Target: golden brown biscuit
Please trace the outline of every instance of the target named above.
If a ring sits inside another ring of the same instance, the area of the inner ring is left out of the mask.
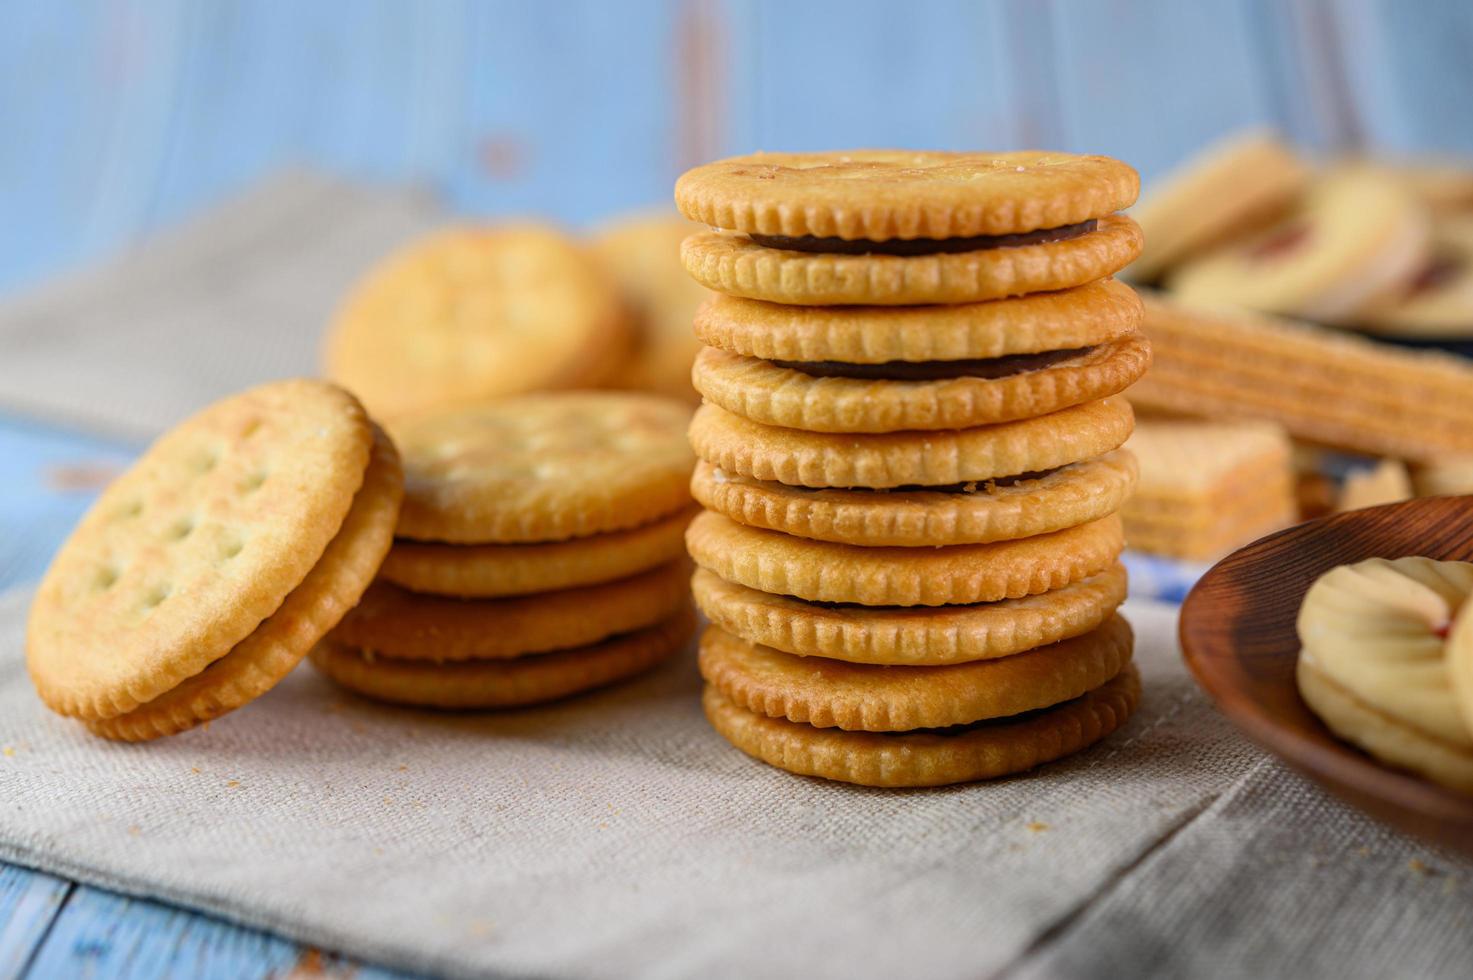
[[[398,540],[386,558],[379,575],[386,580],[415,592],[466,598],[490,598],[528,594],[606,582],[630,576],[671,561],[684,553],[683,534],[696,508],[686,508],[670,516],[625,531],[611,532],[557,542],[525,544],[454,545]]]
[[[1144,374],[1150,363],[1150,345],[1139,332],[1096,347],[971,362],[937,362],[868,368],[827,362],[772,362],[706,347],[697,358],[692,376],[694,385],[707,401],[753,421],[812,432],[879,432],[968,428],[1044,415],[1121,392]],[[909,376],[921,370],[927,378],[912,380]]]
[[[613,635],[644,628],[672,614],[687,601],[689,568],[682,559],[626,579],[572,589],[499,599],[460,599],[412,593],[382,581],[375,583],[332,633],[332,642],[399,660],[444,662],[489,659],[506,659],[594,643]]]
[[[540,389],[569,388],[598,384],[619,370],[630,342],[630,330],[618,291],[611,278],[583,248],[554,229],[531,224],[491,228],[451,228],[410,244],[375,268],[351,292],[336,315],[323,349],[326,373],[361,396],[378,418],[394,420],[426,411],[477,404],[499,396]]]
[[[363,482],[342,525],[321,558],[275,612],[231,651],[182,683],[127,713],[108,719],[86,722],[93,734],[124,741],[143,741],[176,734],[213,720],[260,697],[286,676],[324,635],[362,598],[390,546],[403,490],[402,470],[395,449],[381,430],[376,432],[374,449]]]
[[[582,693],[641,674],[676,654],[687,644],[694,630],[696,620],[688,606],[658,624],[583,647],[509,660],[473,661],[445,664],[375,657],[329,640],[317,646],[311,654],[312,665],[339,685],[366,697],[395,704],[451,710],[499,709],[530,706]]]
[[[1041,712],[937,732],[917,733],[874,733],[824,729],[756,714],[740,708],[708,684],[702,701],[708,720],[724,738],[747,754],[792,773],[879,787],[935,786],[994,778],[1027,770],[1085,749],[1115,731],[1133,714],[1140,697],[1139,675],[1131,664],[1109,682],[1079,698]]]
[[[1098,220],[1098,227],[1073,238],[1037,244],[987,248],[974,251],[906,256],[877,254],[849,255],[768,247],[745,237],[705,232],[685,239],[680,256],[687,272],[705,287],[730,295],[793,305],[899,305],[971,303],[1074,287],[1113,275],[1139,255],[1143,239],[1139,228],[1129,217],[1114,215]]]
[[[804,537],[857,545],[914,547],[983,543],[1027,537],[1086,523],[1118,511],[1135,486],[1137,467],[1129,451],[1119,450],[1103,456],[1018,480],[976,482],[947,491],[923,490],[888,491],[813,489],[755,480],[723,471],[709,463],[699,462],[690,487],[697,500],[704,506],[739,523]]]
[[[741,525],[708,511],[695,518],[687,532],[687,547],[696,562],[724,579],[767,592],[816,601],[888,606],[931,606],[988,602],[1044,592],[1089,577],[1113,565],[1123,546],[1120,519],[1115,515],[1084,525],[1022,540],[928,548],[872,548],[809,540]]]
[[[750,234],[835,237],[848,240],[935,239],[1009,234],[1070,225],[1108,215],[1133,203],[1139,190],[1139,176],[1127,165],[1106,157],[1033,152],[993,153],[957,153],[897,150],[857,150],[821,153],[761,153],[729,158],[694,168],[678,178],[675,191],[676,204],[687,217],[703,224]]]
[[[908,307],[827,307],[793,306],[715,294],[696,312],[695,333],[703,343],[733,353],[776,360],[833,361],[856,364],[966,360],[1094,346],[1122,338],[1138,330],[1144,315],[1140,300],[1129,286],[1108,278],[1070,289],[973,304]]]
[[[576,392],[527,395],[473,408],[430,414],[395,426],[392,431],[405,460],[406,494],[398,534],[410,539],[468,544],[544,542],[628,529],[668,516],[689,503],[688,478],[694,461],[683,434],[689,419],[689,409],[680,402],[652,395],[614,392]]]
[[[1401,291],[1358,317],[1355,327],[1365,332],[1391,337],[1473,339],[1473,214],[1443,217],[1434,221],[1431,254],[1422,268]]]
[[[1133,427],[1132,408],[1120,395],[1040,417],[961,430],[858,434],[811,433],[755,423],[709,403],[700,407],[690,424],[690,440],[698,456],[727,472],[762,480],[809,487],[943,487],[1041,472],[1105,454],[1122,445]]]
[[[27,667],[43,702],[59,713],[91,720],[114,718],[158,697],[221,658],[262,624],[305,579],[341,526],[364,479],[373,440],[372,428],[357,400],[341,389],[319,381],[295,380],[260,386],[211,405],[166,434],[100,496],[53,560],[32,602],[27,637]]]
[[[717,627],[710,627],[701,638],[699,664],[703,678],[738,707],[756,713],[825,728],[882,732],[947,727],[1020,714],[1074,699],[1110,680],[1129,662],[1134,641],[1126,620],[1115,615],[1097,630],[1058,643],[1010,656],[946,666],[893,666],[858,664],[820,658],[802,658],[738,638]]]
[[[750,641],[800,656],[814,656],[865,664],[943,665],[1007,656],[1089,632],[1100,625],[1125,600],[1127,579],[1124,567],[1116,562],[1101,572],[1038,595],[980,604],[912,608],[817,604],[728,582],[708,570],[698,569],[691,582],[696,602],[714,625]]]

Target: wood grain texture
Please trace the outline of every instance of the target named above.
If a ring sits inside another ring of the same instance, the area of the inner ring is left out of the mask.
[[[70,883],[54,877],[0,864],[0,980],[9,980],[23,975],[73,887]]]
[[[1392,558],[1419,555],[1445,560],[1473,560],[1473,496],[1423,499],[1336,515],[1285,530],[1247,546],[1213,567],[1186,598],[1181,614],[1181,640],[1187,664],[1224,713],[1248,735],[1308,777],[1388,823],[1467,854],[1473,854],[1473,799],[1405,772],[1388,768],[1333,736],[1300,698],[1293,673],[1300,649],[1295,623],[1301,600],[1315,579],[1330,568],[1372,557]]]

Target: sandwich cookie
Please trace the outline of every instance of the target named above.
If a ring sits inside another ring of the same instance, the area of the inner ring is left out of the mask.
[[[953,665],[924,667],[857,664],[819,658],[801,658],[735,637],[715,626],[706,631],[701,641],[699,664],[703,678],[735,705],[751,712],[825,728],[882,732],[949,727],[1046,708],[1080,696],[1114,678],[1132,657],[1132,636],[1128,625],[1117,615],[1090,633],[1010,656]]]
[[[862,664],[942,665],[1009,656],[1086,633],[1101,625],[1125,599],[1127,578],[1124,568],[1117,562],[1096,574],[1038,595],[987,603],[916,608],[817,603],[758,590],[726,580],[705,569],[698,569],[691,582],[695,600],[712,624],[747,641],[803,657],[819,657]]]
[[[795,305],[964,303],[1076,286],[1111,275],[1140,253],[1140,232],[1132,220],[1114,213],[1132,204],[1140,187],[1138,177],[1130,167],[1105,157],[1030,152],[994,154],[856,150],[850,153],[756,154],[719,161],[687,172],[676,184],[676,203],[687,217],[726,232],[691,236],[682,247],[682,263],[698,282],[726,294]]]

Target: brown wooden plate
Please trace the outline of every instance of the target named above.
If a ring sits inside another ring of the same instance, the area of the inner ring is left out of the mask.
[[[1225,715],[1254,740],[1306,776],[1389,824],[1467,854],[1473,854],[1473,799],[1379,762],[1334,737],[1299,697],[1294,675],[1299,649],[1295,623],[1301,600],[1316,577],[1334,566],[1373,557],[1426,556],[1442,560],[1473,560],[1473,496],[1421,499],[1321,518],[1266,537],[1236,552],[1214,566],[1188,595],[1181,612],[1180,633],[1186,663]]]

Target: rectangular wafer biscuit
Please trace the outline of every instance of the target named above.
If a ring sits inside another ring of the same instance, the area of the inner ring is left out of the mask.
[[[1383,344],[1305,324],[1248,313],[1196,310],[1159,295],[1147,295],[1145,328],[1156,355],[1152,371],[1131,390],[1131,400],[1145,409],[1219,418],[1259,418],[1277,421],[1296,437],[1364,453],[1431,461],[1453,454],[1473,455],[1473,404],[1465,397],[1473,383],[1473,365],[1448,355],[1394,349]]]
[[[1136,494],[1121,511],[1130,547],[1176,557],[1199,559],[1212,557],[1293,521],[1295,511],[1290,443],[1283,430],[1273,424],[1257,422],[1206,422],[1184,421],[1141,421],[1128,444],[1140,462],[1140,479]]]

